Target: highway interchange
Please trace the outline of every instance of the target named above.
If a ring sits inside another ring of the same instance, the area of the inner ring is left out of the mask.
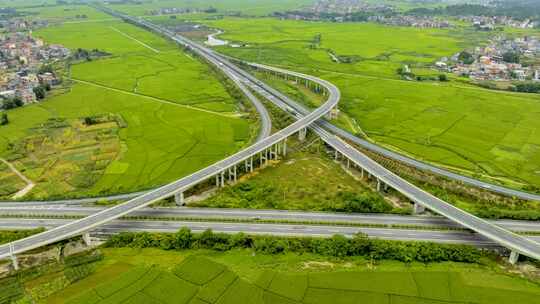
[[[232,64],[226,59],[210,50],[141,19],[120,15],[105,8],[107,12],[162,34],[181,44],[190,48],[211,63],[218,67],[237,84],[248,97],[251,93],[244,86],[249,87],[279,107],[287,111],[297,118],[297,121],[284,129],[271,135],[263,134],[255,144],[217,163],[172,183],[143,194],[122,204],[98,212],[79,220],[57,221],[57,227],[37,235],[0,247],[0,258],[5,257],[86,232],[166,197],[173,195],[211,177],[221,175],[222,180],[224,171],[257,154],[271,149],[293,134],[308,127],[315,131],[326,143],[355,164],[376,177],[379,183],[383,183],[397,190],[414,201],[460,224],[477,232],[483,236],[468,234],[476,238],[476,242],[495,242],[521,254],[540,259],[540,246],[536,241],[513,233],[494,224],[471,215],[435,197],[405,181],[367,157],[333,134],[322,128],[325,122],[320,119],[335,107],[340,97],[339,90],[332,84],[312,76],[260,65],[253,64],[254,67],[286,74],[305,79],[322,86],[327,90],[328,100],[321,107],[310,112],[306,110],[302,112],[298,104]],[[353,228],[362,231],[367,228],[342,227],[341,234],[350,235]],[[236,224],[242,227],[231,228],[232,230],[245,229],[244,232],[250,232],[252,224]],[[324,229],[307,228],[312,235],[320,235]],[[448,241],[453,238],[446,233],[436,237]],[[266,233],[279,233],[269,228]],[[421,238],[415,230],[418,239],[434,239],[426,237]],[[251,100],[257,106],[256,98],[252,96]],[[326,234],[336,230],[334,225]],[[298,232],[298,224],[291,228]],[[209,223],[213,225],[226,225],[222,223]],[[368,235],[377,236],[372,230]],[[119,225],[116,221],[111,225]],[[321,121],[316,124],[311,124],[316,121]],[[409,229],[407,234],[413,234]]]

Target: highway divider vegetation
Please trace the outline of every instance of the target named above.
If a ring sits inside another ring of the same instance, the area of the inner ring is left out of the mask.
[[[479,263],[484,254],[481,250],[467,245],[459,245],[439,244],[428,242],[413,242],[391,241],[376,239],[369,239],[366,235],[359,233],[352,238],[336,235],[330,238],[260,236],[246,235],[242,233],[235,234],[215,233],[211,230],[207,230],[199,234],[194,234],[187,228],[183,228],[175,233],[146,233],[124,232],[113,236],[105,242],[105,247],[159,248],[166,250],[209,249],[219,251],[226,251],[234,249],[251,249],[257,252],[267,254],[281,254],[289,252],[300,253],[312,253],[330,257],[341,258],[353,256],[361,256],[375,260],[395,260],[403,262],[411,262],[415,261],[425,263],[449,261],[471,263]]]

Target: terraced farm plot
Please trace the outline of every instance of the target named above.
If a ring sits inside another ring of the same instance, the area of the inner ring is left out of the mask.
[[[364,134],[374,141],[415,157],[471,175],[486,178],[515,187],[540,186],[539,129],[540,97],[536,94],[520,94],[490,91],[459,82],[455,80],[446,83],[434,82],[415,82],[399,80],[395,70],[404,63],[420,69],[444,56],[448,57],[468,46],[475,45],[485,40],[485,35],[458,28],[450,30],[416,29],[386,26],[364,23],[339,23],[284,21],[272,19],[225,18],[217,21],[200,21],[224,30],[223,39],[240,42],[248,46],[239,48],[219,47],[221,52],[251,61],[286,67],[322,77],[336,84],[342,92],[340,107],[343,112],[356,121]],[[351,63],[335,63],[329,54],[331,50],[336,54],[357,58]],[[320,44],[313,41],[320,33]]]
[[[122,127],[127,127],[121,116],[109,116],[92,118],[92,125],[85,125],[84,119],[69,121],[61,119],[51,119],[38,127],[32,129],[32,134],[12,144],[8,150],[8,160],[20,171],[24,172],[25,176],[35,183],[36,187],[31,191],[34,197],[56,196],[72,192],[83,191],[93,186],[102,176],[107,166],[119,156],[121,149],[121,143],[118,135]],[[0,191],[10,194],[10,184],[0,184]],[[19,185],[18,190],[23,188]]]
[[[109,53],[109,57],[72,65],[73,84],[69,92],[52,97],[39,104],[24,107],[10,111],[10,124],[0,129],[0,157],[9,155],[8,147],[26,138],[33,129],[52,119],[76,120],[86,116],[115,115],[121,116],[127,125],[118,132],[119,142],[116,151],[116,155],[99,176],[85,176],[80,180],[93,180],[84,187],[43,188],[24,197],[47,198],[59,194],[71,196],[98,195],[141,190],[164,184],[202,168],[234,152],[248,144],[253,135],[246,114],[238,109],[237,101],[233,99],[207,66],[179,50],[175,45],[149,32],[118,21],[106,21],[81,24],[67,23],[42,29],[35,34],[47,42],[62,44],[70,48],[95,49]],[[92,158],[80,155],[80,162],[88,162]]]
[[[0,161],[0,197],[10,196],[15,194],[26,186],[26,183],[10,168],[4,163]]]
[[[418,271],[414,270],[374,271],[299,271],[288,273],[259,269],[259,275],[270,280],[260,279],[255,284],[230,270],[227,266],[220,264],[205,256],[187,257],[176,269],[173,274],[155,267],[137,267],[119,276],[85,291],[81,289],[79,295],[70,298],[66,303],[118,303],[120,299],[132,303],[211,303],[258,303],[265,304],[322,303],[371,303],[375,304],[408,303],[424,303],[428,304],[445,303],[516,303],[539,303],[540,288],[534,284],[499,275],[473,271],[469,273],[456,271]],[[202,279],[193,282],[194,275]],[[269,281],[263,285],[259,283],[263,281]],[[197,272],[208,274],[200,276]]]

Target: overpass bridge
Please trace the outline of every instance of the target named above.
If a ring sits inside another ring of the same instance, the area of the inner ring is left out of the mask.
[[[341,156],[354,165],[375,178],[379,188],[389,186],[402,193],[418,205],[434,211],[486,237],[511,250],[511,262],[516,262],[519,253],[540,260],[540,244],[525,238],[465,212],[441,200],[409,183],[369,158],[320,126],[316,122],[329,113],[337,104],[340,98],[340,92],[334,85],[324,80],[308,75],[251,63],[254,67],[300,78],[309,83],[314,83],[321,92],[328,97],[324,104],[311,112],[307,113],[294,108],[294,102],[288,98],[233,64],[228,60],[215,52],[176,34],[141,19],[123,15],[106,8],[99,8],[108,13],[161,34],[192,50],[210,63],[215,65],[234,81],[252,89],[279,107],[287,111],[297,119],[293,124],[257,142],[251,146],[225,159],[181,179],[141,195],[124,203],[30,237],[0,246],[0,258],[11,257],[15,266],[17,265],[16,254],[74,236],[84,234],[97,227],[167,197],[174,196],[177,200],[182,201],[184,191],[197,184],[215,177],[217,186],[224,186],[226,171],[230,181],[236,179],[239,166],[246,171],[252,171],[256,159],[262,165],[270,158],[276,158],[281,153],[286,154],[286,139],[297,132],[304,137],[308,126],[336,151],[336,159]]]

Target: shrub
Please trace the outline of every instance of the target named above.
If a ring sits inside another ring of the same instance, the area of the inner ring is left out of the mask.
[[[193,235],[189,229],[183,228],[174,234],[166,233],[139,233],[125,232],[113,236],[106,242],[105,247],[135,247],[139,248],[152,247],[166,249],[196,249],[201,248],[222,251],[238,248],[248,248],[266,254],[280,254],[288,252],[302,253],[306,252],[340,258],[351,256],[360,256],[369,257],[376,260],[390,259],[405,262],[434,262],[451,261],[471,263],[479,262],[483,252],[472,246],[442,244],[426,242],[414,242],[392,241],[376,239],[370,239],[365,235],[360,233],[351,238],[347,238],[341,235],[336,235],[330,238],[290,237],[264,236],[249,236],[241,233],[233,235],[221,233],[215,233],[208,229],[203,233]],[[165,241],[168,246],[163,246]]]

